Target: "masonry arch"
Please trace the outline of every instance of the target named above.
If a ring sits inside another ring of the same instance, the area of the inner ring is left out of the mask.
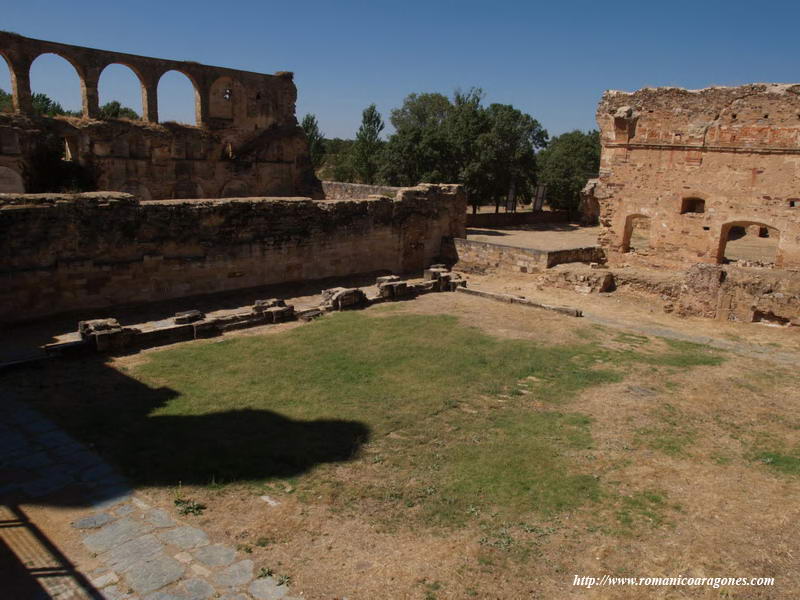
[[[650,216],[639,214],[633,214],[626,217],[623,234],[622,247],[622,252],[633,252],[645,249],[651,247],[651,231],[652,225]]]
[[[83,93],[84,83],[79,68],[68,58],[52,52],[48,52],[38,55],[32,62],[29,71],[30,83],[34,113],[50,116],[61,114],[67,114],[73,116],[81,116],[83,112]]]
[[[24,181],[20,173],[13,169],[6,167],[0,167],[0,193],[25,193],[25,188]]]
[[[176,70],[170,70],[161,75],[158,81],[157,91],[160,122],[173,122],[194,125],[199,125],[201,121],[201,105],[199,88],[189,75]]]
[[[248,185],[243,181],[234,179],[227,182],[222,189],[220,195],[221,198],[229,198],[246,197],[250,196]]]
[[[13,91],[12,69],[10,60],[0,51],[0,56],[4,60],[0,60],[0,88],[3,92],[0,96],[0,112],[14,112]]]
[[[103,68],[98,79],[98,92],[101,118],[140,120],[143,114],[142,99],[145,92],[141,76],[133,67],[122,63],[110,63]],[[134,111],[135,115],[131,114],[126,108]]]
[[[780,230],[770,225],[761,222],[745,220],[724,223],[721,229],[716,258],[718,263],[740,263],[745,262],[770,266],[779,265]]]

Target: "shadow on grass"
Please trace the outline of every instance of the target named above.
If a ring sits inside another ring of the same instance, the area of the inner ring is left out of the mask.
[[[44,413],[69,433],[110,462],[137,487],[246,482],[297,476],[325,463],[348,461],[356,457],[361,447],[370,437],[370,429],[360,422],[344,420],[293,420],[273,411],[250,408],[186,416],[151,414],[179,395],[168,387],[152,388],[106,364],[99,358],[71,362],[59,361],[15,372],[13,384],[18,398]]]

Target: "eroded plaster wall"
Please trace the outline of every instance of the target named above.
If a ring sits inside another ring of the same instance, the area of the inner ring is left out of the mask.
[[[243,198],[224,200],[168,200],[144,202],[125,194],[104,193],[69,195],[0,195],[0,255],[4,256],[0,273],[0,322],[24,320],[72,310],[158,300],[279,283],[378,271],[411,272],[423,269],[440,255],[443,238],[464,237],[466,202],[462,187],[424,185],[399,189],[395,197],[345,201],[316,201],[306,198]]]
[[[647,88],[631,93],[611,91],[604,94],[597,111],[602,147],[600,177],[587,193],[599,204],[600,222],[603,227],[600,240],[611,263],[641,263],[653,266],[686,267],[695,263],[722,263],[730,228],[763,225],[780,234],[773,266],[800,270],[800,85],[776,84],[755,84],[740,87],[691,90],[672,88]],[[648,242],[632,249],[631,239],[642,226],[641,216],[649,219]]]

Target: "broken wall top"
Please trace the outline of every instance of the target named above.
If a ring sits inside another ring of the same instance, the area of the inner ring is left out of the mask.
[[[608,91],[604,93],[597,110],[597,120],[601,130],[601,138],[604,145],[657,145],[761,149],[800,151],[800,84],[750,84],[736,87],[712,87],[696,90],[670,87],[662,88],[644,88],[634,92]]]

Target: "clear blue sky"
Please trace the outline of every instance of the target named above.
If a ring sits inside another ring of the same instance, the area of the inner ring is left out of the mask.
[[[389,111],[411,92],[444,92],[479,86],[485,90],[487,102],[509,103],[535,116],[551,134],[594,127],[594,109],[604,89],[632,90],[645,86],[679,86],[691,88],[759,82],[800,82],[800,1],[676,0],[658,2],[500,1],[302,1],[183,2],[175,0],[119,2],[59,2],[4,0],[1,28],[32,37],[100,48],[270,73],[281,70],[294,71],[298,92],[298,117],[314,112],[327,136],[351,137],[359,125],[361,109],[374,101],[388,122]],[[44,57],[35,61],[31,79],[35,91],[43,91],[69,108],[77,108],[79,97],[77,78],[60,58]],[[188,81],[172,72],[159,89],[161,118],[193,122],[193,105]],[[117,65],[101,78],[101,102],[115,98],[140,110],[140,94],[131,73]],[[0,87],[9,89],[9,77],[5,64],[0,64]]]

